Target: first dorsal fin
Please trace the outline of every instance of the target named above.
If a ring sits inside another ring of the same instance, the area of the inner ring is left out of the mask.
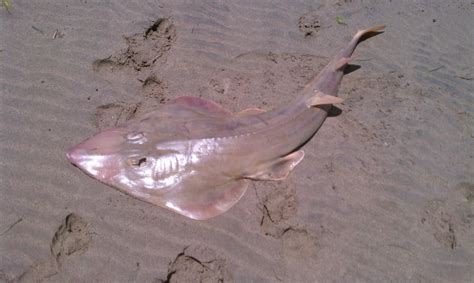
[[[256,115],[261,114],[266,112],[265,110],[258,108],[250,108],[246,109],[237,113],[236,112],[236,116],[242,117],[245,116]]]
[[[169,102],[168,104],[180,105],[191,109],[196,112],[203,114],[209,114],[215,116],[232,116],[233,114],[232,112],[226,109],[220,105],[212,101],[197,97],[189,96],[181,96]]]

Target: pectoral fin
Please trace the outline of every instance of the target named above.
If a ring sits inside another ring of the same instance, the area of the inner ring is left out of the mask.
[[[344,100],[341,98],[329,95],[327,95],[319,91],[317,91],[315,95],[310,98],[306,101],[307,106],[309,107],[321,105],[335,104],[342,103]]]
[[[187,217],[198,220],[203,220],[211,218],[225,212],[238,202],[247,190],[248,184],[247,180],[239,179],[241,180],[230,180],[218,185],[207,184],[197,180],[191,181],[183,184],[183,188],[179,189],[164,196],[157,204],[165,207]]]
[[[285,179],[294,168],[298,164],[301,162],[304,156],[304,151],[300,150],[275,160],[262,165],[258,168],[258,172],[244,176],[249,179],[260,180],[281,180]]]

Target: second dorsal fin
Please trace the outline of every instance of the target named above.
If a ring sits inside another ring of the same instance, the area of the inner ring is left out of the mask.
[[[311,107],[321,105],[325,105],[342,103],[344,100],[341,98],[334,96],[325,94],[319,91],[316,91],[314,96],[310,97],[306,102],[306,106]]]

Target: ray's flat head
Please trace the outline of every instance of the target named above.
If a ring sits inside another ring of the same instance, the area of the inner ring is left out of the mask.
[[[143,132],[129,131],[124,127],[118,127],[101,132],[94,136],[73,147],[67,151],[67,156],[71,163],[78,167],[89,175],[107,184],[116,185],[118,181],[127,183],[134,182],[148,174],[146,170],[149,164],[150,158],[141,154],[143,152],[142,147],[147,141]]]

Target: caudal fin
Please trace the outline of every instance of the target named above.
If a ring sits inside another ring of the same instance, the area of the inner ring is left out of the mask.
[[[374,35],[376,35],[383,32],[385,25],[378,25],[371,28],[357,31],[357,32],[353,37],[349,44],[343,50],[342,49],[339,57],[342,58],[350,58],[358,43]]]

